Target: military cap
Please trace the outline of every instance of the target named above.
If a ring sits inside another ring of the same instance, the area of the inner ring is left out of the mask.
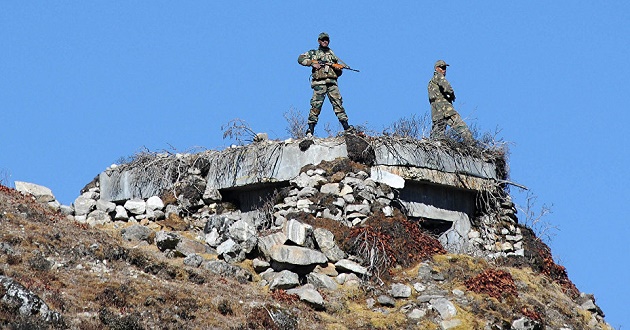
[[[319,34],[318,39],[318,40],[329,39],[330,39],[329,36],[326,32],[323,32]]]
[[[450,65],[446,63],[446,62],[442,60],[439,60],[435,63],[434,68],[441,67],[449,66]]]

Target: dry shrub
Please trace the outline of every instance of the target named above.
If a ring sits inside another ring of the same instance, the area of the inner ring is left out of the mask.
[[[99,312],[99,320],[110,329],[123,330],[123,329],[127,330],[144,329],[141,323],[142,316],[137,313],[135,313],[124,315],[118,315],[106,308],[102,308]]]
[[[99,303],[104,307],[113,306],[118,308],[122,308],[127,306],[127,301],[129,297],[130,292],[130,288],[123,284],[117,288],[111,287],[107,287],[100,293],[96,296],[95,301]]]
[[[287,215],[287,218],[295,219],[301,222],[306,223],[316,228],[320,228],[325,229],[331,232],[334,236],[335,241],[338,246],[342,247],[344,243],[346,238],[349,236],[351,228],[341,223],[341,222],[330,219],[324,218],[316,218],[309,214],[304,212],[297,213],[291,213]]]
[[[414,113],[409,117],[404,117],[399,119],[388,127],[384,129],[383,134],[388,135],[420,139],[427,135],[431,128],[431,122],[428,113],[418,118]]]
[[[307,117],[294,107],[291,107],[288,111],[283,114],[283,116],[287,122],[288,125],[286,129],[287,132],[291,138],[298,139],[304,138],[306,134],[305,134],[307,126]]]
[[[525,316],[531,319],[536,321],[541,322],[542,320],[541,312],[544,313],[544,311],[536,311],[534,307],[528,306],[522,306],[521,309],[521,313]]]
[[[518,295],[514,281],[510,273],[502,270],[494,269],[488,269],[483,272],[472,278],[471,278],[464,282],[468,290],[478,293],[485,293],[492,297],[499,299],[503,296],[516,296]]]
[[[41,271],[47,271],[51,268],[51,264],[45,257],[38,253],[28,259],[28,265],[32,270]]]
[[[22,262],[22,259],[20,255],[19,255],[9,254],[11,255],[7,255],[7,259],[6,263],[9,265],[16,265]]]
[[[224,299],[218,304],[217,308],[220,313],[225,316],[226,315],[232,315],[235,313],[234,312],[229,301],[225,299]]]
[[[245,329],[270,329],[268,330],[278,329],[274,322],[269,313],[265,308],[261,307],[253,308],[249,314],[248,312],[247,319]]]
[[[241,145],[253,142],[256,135],[256,133],[247,122],[238,118],[236,118],[229,121],[228,123],[221,126],[221,130],[223,131],[223,139],[229,138],[235,140]]]
[[[538,240],[540,244],[538,249],[536,251],[543,260],[541,272],[550,277],[554,281],[562,286],[570,296],[575,298],[579,296],[579,291],[569,278],[565,267],[557,264],[554,261],[550,250],[548,246],[542,242],[543,241]]]
[[[364,261],[364,265],[377,276],[382,275],[388,275],[389,269],[397,265],[408,267],[436,254],[442,254],[446,252],[437,239],[425,232],[415,223],[408,220],[398,211],[393,217],[386,217],[382,212],[378,212],[366,220],[364,226],[353,228],[342,245],[347,252],[361,257]]]
[[[528,260],[525,265],[530,267],[535,271],[543,274],[547,276],[562,287],[568,295],[574,299],[579,296],[579,291],[569,278],[565,267],[562,266],[555,263],[550,249],[542,240],[535,235],[532,229],[524,226],[520,226],[525,246],[526,256]]]
[[[275,300],[282,303],[294,303],[298,301],[299,301],[299,297],[296,295],[287,293],[285,290],[281,289],[277,289],[279,290],[275,290],[271,293],[271,297]]]
[[[254,329],[277,330],[281,330],[298,329],[298,321],[295,315],[291,311],[275,305],[268,305],[253,308],[248,314],[245,327],[239,327],[239,329]]]

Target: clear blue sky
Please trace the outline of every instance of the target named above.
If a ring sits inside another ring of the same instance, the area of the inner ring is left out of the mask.
[[[628,131],[630,96],[630,1],[453,1],[425,4],[421,1],[380,2],[364,1],[338,2],[252,1],[3,1],[0,5],[0,178],[11,184],[15,180],[31,182],[50,187],[60,202],[71,205],[82,187],[111,164],[142,149],[186,151],[196,147],[220,150],[232,142],[222,139],[221,125],[236,117],[247,121],[256,132],[268,132],[271,138],[288,138],[283,114],[293,107],[307,115],[311,93],[308,80],[309,69],[297,64],[297,55],[316,46],[318,32],[330,33],[332,50],[360,73],[346,72],[339,83],[351,124],[362,124],[379,131],[400,118],[429,113],[426,86],[438,58],[451,64],[447,75],[457,94],[456,108],[467,121],[485,133],[501,129],[499,136],[510,143],[511,179],[530,188],[537,197],[537,207],[553,204],[552,213],[543,219],[559,229],[550,244],[556,257],[582,292],[594,293],[611,326],[630,328],[630,307],[628,240],[630,221],[626,208],[630,200]],[[329,104],[325,103],[318,128],[320,136],[326,123],[338,125]],[[518,203],[524,204],[523,195],[513,188]]]

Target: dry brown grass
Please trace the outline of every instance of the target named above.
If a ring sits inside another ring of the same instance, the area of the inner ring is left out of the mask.
[[[0,274],[11,277],[44,300],[52,309],[62,313],[65,324],[61,328],[82,329],[116,328],[120,329],[159,328],[167,329],[248,328],[248,324],[256,325],[257,318],[251,318],[260,308],[282,307],[288,303],[275,301],[264,289],[254,284],[242,284],[234,279],[221,277],[199,268],[195,269],[184,266],[181,259],[168,259],[153,246],[133,248],[133,244],[122,241],[119,236],[99,230],[76,225],[58,214],[9,188],[0,186],[0,222],[2,226],[0,242],[10,244],[13,253],[0,253]],[[33,322],[0,310],[0,327],[28,327]],[[312,323],[314,312],[307,308],[300,308],[298,313],[289,311],[293,318],[306,320],[304,324]]]
[[[61,313],[64,322],[58,328],[81,329],[209,329],[439,329],[433,315],[417,324],[410,323],[398,308],[392,308],[387,316],[367,308],[366,300],[375,292],[367,287],[344,287],[339,290],[323,293],[327,306],[326,311],[315,311],[306,304],[278,291],[274,295],[257,283],[240,283],[235,279],[218,276],[203,269],[184,266],[181,258],[169,259],[153,245],[144,246],[122,241],[119,232],[111,228],[104,230],[90,228],[75,223],[9,188],[0,185],[0,242],[11,248],[0,251],[0,275],[11,277],[44,300],[51,309]],[[416,280],[419,260],[426,258],[445,279],[435,285],[448,292],[456,288],[464,291],[468,304],[457,305],[461,328],[476,328],[487,320],[508,324],[516,317],[524,315],[555,328],[568,324],[577,329],[586,328],[592,314],[577,309],[562,283],[535,269],[501,266],[500,270],[510,274],[518,293],[501,297],[502,302],[487,294],[479,294],[465,288],[464,283],[475,275],[498,266],[470,256],[439,254],[428,257],[413,249],[414,234],[400,218],[386,220],[377,216],[366,224],[393,238],[389,244],[399,250],[391,252],[400,267],[391,272],[394,280],[409,283]],[[0,304],[0,328],[45,328],[49,326],[36,319],[25,319]],[[304,215],[305,221],[332,231],[342,247],[351,229],[331,220]],[[251,261],[246,261],[238,265],[252,271]],[[203,255],[207,259],[214,259],[215,255]],[[407,237],[398,242],[394,236]]]

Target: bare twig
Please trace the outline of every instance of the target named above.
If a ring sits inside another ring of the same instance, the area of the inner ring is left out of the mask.
[[[291,107],[288,111],[283,114],[283,115],[286,120],[288,125],[286,130],[291,138],[297,139],[304,138],[307,126],[306,116],[300,113],[295,107]]]
[[[221,130],[224,131],[223,135],[223,139],[229,138],[235,140],[242,145],[246,143],[250,143],[254,141],[256,134],[254,130],[243,120],[238,118],[230,120],[227,124],[221,126]]]
[[[11,175],[10,172],[4,169],[0,169],[0,184],[5,186],[9,186],[10,182]]]
[[[554,235],[559,229],[558,227],[553,225],[545,219],[543,219],[545,216],[552,213],[551,208],[554,205],[548,206],[544,203],[539,211],[534,208],[537,200],[537,196],[534,196],[529,190],[526,197],[526,203],[525,207],[517,207],[525,216],[524,225],[530,228],[535,232],[537,236],[547,243],[549,243]]]

